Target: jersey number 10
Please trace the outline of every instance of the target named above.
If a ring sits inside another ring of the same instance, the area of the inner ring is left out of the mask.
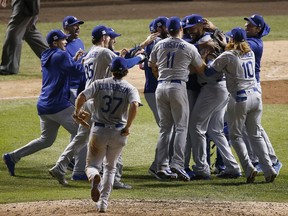
[[[249,62],[243,62],[242,67],[244,71],[244,74],[245,78],[250,78],[254,77],[254,72],[253,65],[251,61],[247,61]]]

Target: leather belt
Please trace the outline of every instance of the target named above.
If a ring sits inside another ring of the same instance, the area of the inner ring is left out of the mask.
[[[181,84],[182,81],[180,80],[159,80],[158,83],[169,83],[167,82],[173,83],[177,83]]]
[[[223,78],[221,79],[217,79],[216,81],[217,83],[223,81],[227,80]],[[206,82],[204,82],[199,85],[203,86],[207,84],[209,83]]]
[[[106,128],[111,128],[109,129],[115,128],[119,128],[124,126],[124,125],[120,123],[118,124],[113,125],[109,125],[102,123],[96,122],[95,121],[94,126]]]

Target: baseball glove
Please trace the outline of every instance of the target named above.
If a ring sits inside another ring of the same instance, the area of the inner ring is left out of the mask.
[[[76,122],[89,129],[90,129],[90,126],[88,122],[90,118],[91,115],[87,111],[81,110],[78,113],[74,112],[72,116],[75,122]]]
[[[210,35],[211,39],[205,42],[198,45],[198,49],[200,54],[205,61],[207,63],[209,60],[217,58],[225,49],[226,43],[226,38],[223,32],[222,32],[217,29]]]

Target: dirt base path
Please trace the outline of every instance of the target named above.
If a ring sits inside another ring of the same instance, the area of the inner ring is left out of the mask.
[[[287,215],[288,209],[288,204],[286,203],[249,202],[215,202],[172,200],[174,201],[162,200],[111,200],[109,203],[109,208],[106,213],[101,215],[110,216],[120,215],[131,216],[167,216],[171,215],[176,216],[219,216],[217,215],[226,216],[247,215],[268,216],[273,215],[282,216]],[[95,203],[90,200],[62,200],[60,201],[45,201],[26,203],[21,203],[0,205],[0,212],[7,216],[23,215],[44,216],[57,215],[61,216],[86,215],[84,216],[100,215],[95,212]]]

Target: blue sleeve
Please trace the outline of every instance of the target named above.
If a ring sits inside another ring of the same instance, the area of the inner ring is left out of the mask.
[[[126,59],[128,68],[131,68],[137,64],[141,61],[141,58],[138,56],[135,57]]]
[[[204,72],[207,77],[212,76],[218,72],[212,67],[210,66],[212,65],[210,65],[212,61],[208,62],[208,63],[206,67]]]
[[[67,52],[63,52],[64,54],[62,56],[61,62],[61,66],[63,70],[66,73],[71,76],[78,76],[82,75],[83,72],[84,74],[84,68],[82,64],[78,62],[75,62],[72,58]]]

